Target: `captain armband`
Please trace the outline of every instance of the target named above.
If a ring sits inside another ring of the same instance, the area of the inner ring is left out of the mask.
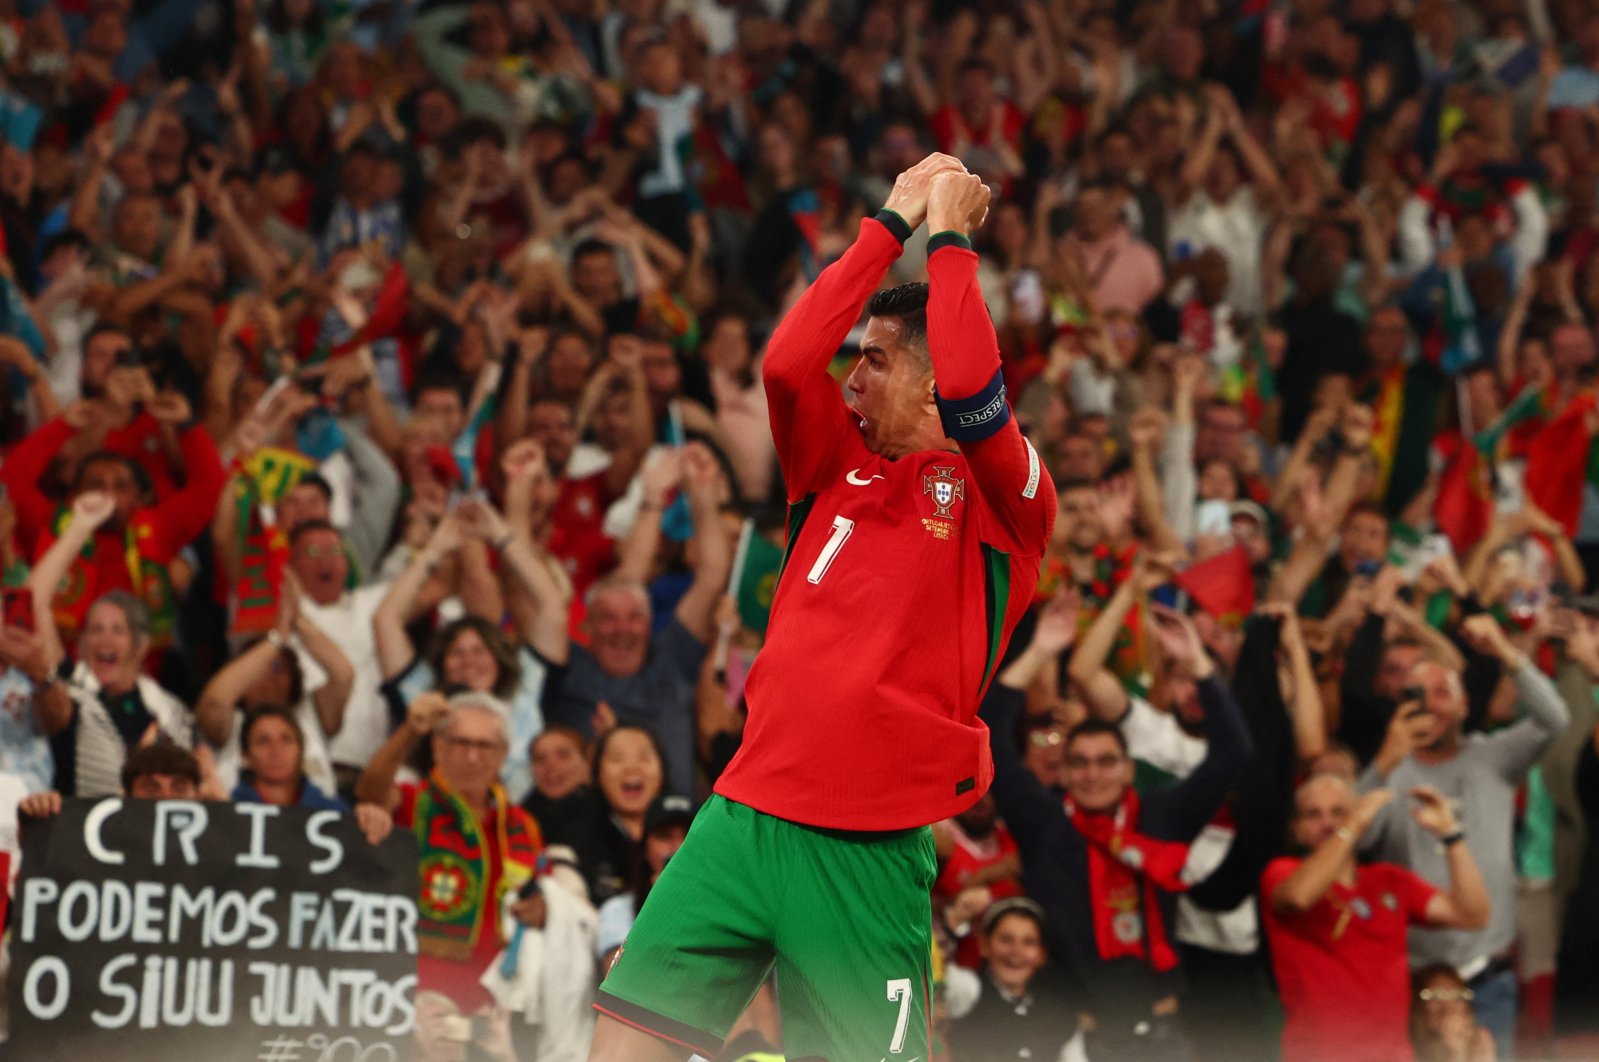
[[[949,399],[934,393],[945,435],[957,442],[971,442],[985,440],[998,432],[1012,419],[1001,369],[996,371],[991,380],[977,393],[967,398]]]

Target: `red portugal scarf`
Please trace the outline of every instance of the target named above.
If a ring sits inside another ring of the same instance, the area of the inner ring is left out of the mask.
[[[1190,886],[1181,873],[1190,849],[1187,844],[1152,839],[1136,832],[1139,810],[1139,796],[1130,788],[1113,813],[1097,813],[1080,810],[1068,796],[1064,802],[1065,813],[1089,846],[1089,887],[1096,942],[1101,960],[1129,957],[1147,959],[1157,972],[1167,972],[1177,965],[1177,955],[1167,936],[1158,901],[1158,892],[1185,892]]]
[[[491,799],[495,802],[494,835],[488,836],[465,801],[450,788],[436,769],[417,798],[413,827],[419,845],[420,915],[418,930],[421,953],[462,962],[470,957],[484,932],[499,937],[499,907],[506,893],[519,890],[533,875],[543,837],[528,812],[510,802],[503,788],[495,784]],[[498,856],[501,872],[491,894],[492,861]]]

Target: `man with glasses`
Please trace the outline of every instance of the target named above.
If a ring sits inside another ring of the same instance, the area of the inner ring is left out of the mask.
[[[391,810],[397,826],[415,831],[419,848],[419,943],[417,1010],[418,1057],[431,1060],[470,1057],[512,1057],[510,1020],[479,980],[505,945],[499,913],[505,897],[532,882],[542,841],[537,824],[527,812],[510,801],[498,779],[509,748],[510,726],[507,708],[489,693],[463,693],[449,699],[430,691],[410,702],[406,721],[379,749],[355,786],[358,798]],[[395,785],[395,774],[424,740],[430,740],[434,768],[424,782]],[[512,904],[511,912],[525,924],[542,928],[547,913],[538,891]],[[471,1045],[485,1054],[469,1053]]]
[[[1476,930],[1488,924],[1490,897],[1449,801],[1430,785],[1411,788],[1409,817],[1445,851],[1451,888],[1444,892],[1405,868],[1386,863],[1356,864],[1356,845],[1396,794],[1379,788],[1357,798],[1347,778],[1319,773],[1302,784],[1296,794],[1292,835],[1306,855],[1273,859],[1261,877],[1264,917],[1276,979],[1287,1016],[1282,1039],[1284,1057],[1297,1060],[1404,1059],[1412,1056],[1409,1036],[1410,988],[1407,937],[1411,925]]]
[[[1219,808],[1252,750],[1237,703],[1216,671],[1190,620],[1174,611],[1155,609],[1151,627],[1172,667],[1194,683],[1204,713],[1207,742],[1203,758],[1183,780],[1143,796],[1133,790],[1134,763],[1117,724],[1091,719],[1072,728],[1065,742],[1065,799],[1045,786],[1027,768],[1012,736],[1029,676],[1037,672],[1028,659],[1058,654],[1075,634],[1077,602],[1065,594],[1044,609],[1027,652],[1002,673],[985,699],[982,715],[989,727],[995,772],[992,794],[1019,847],[1026,891],[1047,913],[1049,953],[1067,965],[1087,994],[1080,1008],[1094,1018],[1086,1050],[1098,1062],[1187,1057],[1176,1020],[1181,975],[1175,933],[1176,898],[1190,884],[1182,874],[1190,844]]]

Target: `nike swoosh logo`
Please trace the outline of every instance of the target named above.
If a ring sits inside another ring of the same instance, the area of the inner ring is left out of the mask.
[[[884,479],[885,477],[875,474],[867,478],[860,478],[860,468],[849,471],[846,475],[846,480],[849,484],[859,486],[868,486],[873,480]]]

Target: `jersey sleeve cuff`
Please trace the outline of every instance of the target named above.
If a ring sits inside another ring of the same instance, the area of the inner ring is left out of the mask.
[[[973,250],[972,242],[967,235],[951,230],[946,230],[932,235],[929,240],[927,252],[929,256],[942,247],[953,246],[969,251]]]
[[[886,228],[902,246],[909,239],[913,230],[904,219],[897,212],[885,207],[876,212],[875,219]]]

